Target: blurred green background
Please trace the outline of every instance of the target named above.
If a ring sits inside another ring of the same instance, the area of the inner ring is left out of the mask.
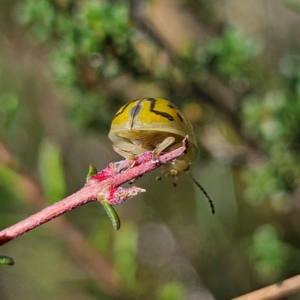
[[[217,215],[211,215],[208,203],[187,174],[182,174],[175,189],[170,178],[156,181],[158,169],[138,180],[137,185],[148,189],[146,193],[116,207],[122,222],[121,229],[115,233],[102,207],[97,203],[88,204],[54,220],[1,247],[1,254],[11,256],[17,261],[14,267],[0,267],[0,299],[127,299],[160,300],[229,299],[293,276],[300,272],[300,16],[300,2],[288,0],[243,1],[235,0],[154,0],[150,1],[58,0],[1,0],[0,8],[0,226],[5,228],[76,191],[84,185],[89,164],[93,163],[99,169],[122,158],[113,152],[107,135],[114,113],[126,102],[143,97],[160,97],[168,99],[182,109],[193,124],[199,145],[197,161],[192,165],[191,172],[214,199]],[[300,299],[300,293],[284,299]]]

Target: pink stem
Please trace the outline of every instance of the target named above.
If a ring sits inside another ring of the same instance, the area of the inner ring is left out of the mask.
[[[86,185],[77,192],[25,219],[1,231],[0,232],[0,246],[19,236],[73,209],[77,207],[96,200],[107,191],[144,174],[154,169],[183,155],[187,148],[187,144],[184,140],[183,146],[161,156],[154,163],[152,160],[152,152],[141,153],[136,160],[138,165],[125,171],[119,173],[115,173],[108,171],[107,173],[111,172],[111,173],[105,180],[101,180],[101,176],[97,178],[97,175],[104,172],[108,169],[111,170],[111,166],[109,166],[104,170],[92,176]]]

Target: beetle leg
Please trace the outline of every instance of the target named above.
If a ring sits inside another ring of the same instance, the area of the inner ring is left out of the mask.
[[[126,161],[124,161],[117,163],[113,163],[113,164],[115,171],[119,173],[124,170],[129,169],[134,166],[135,162],[135,155],[132,154],[126,151],[120,149],[114,146],[113,147],[114,151],[116,152],[123,157],[126,158]]]
[[[157,182],[158,181],[162,179],[161,176],[161,172],[156,178]]]
[[[139,177],[134,178],[128,182],[130,185],[135,183],[138,179],[139,178],[143,176],[139,176]]]
[[[118,148],[113,145],[113,148],[115,152],[116,152],[125,158],[129,160],[135,160],[135,155],[134,155],[131,153],[127,151],[123,150],[122,150]]]
[[[174,177],[173,186],[176,187],[177,185],[178,177],[176,174]]]
[[[153,151],[152,154],[152,160],[157,160],[157,158],[161,152],[171,145],[175,142],[175,138],[173,137],[167,137],[159,144],[156,147]]]

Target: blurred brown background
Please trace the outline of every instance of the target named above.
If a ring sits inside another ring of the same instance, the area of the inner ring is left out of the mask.
[[[214,200],[217,215],[211,215],[208,203],[187,174],[182,174],[175,189],[169,177],[156,182],[157,170],[138,180],[137,185],[148,189],[146,193],[116,207],[122,222],[121,230],[114,232],[102,207],[97,203],[86,205],[68,213],[3,246],[0,253],[14,257],[16,266],[0,268],[0,299],[157,299],[162,300],[229,299],[298,274],[300,270],[299,192],[300,84],[300,5],[297,1],[175,0],[134,1],[16,0],[0,2],[0,228],[6,228],[83,187],[90,162],[102,169],[110,162],[122,159],[113,150],[107,136],[112,118],[119,107],[131,100],[148,96],[168,99],[182,109],[193,124],[199,145],[197,161],[191,166],[191,172]],[[297,293],[284,299],[299,299]]]

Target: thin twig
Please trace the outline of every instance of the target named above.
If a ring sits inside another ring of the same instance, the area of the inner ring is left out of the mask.
[[[298,275],[293,277],[266,287],[247,294],[241,296],[233,299],[231,300],[268,300],[281,299],[281,298],[292,294],[298,291],[300,291],[300,275]]]
[[[122,184],[140,176],[162,165],[175,159],[184,154],[187,148],[187,144],[184,140],[183,146],[161,156],[155,161],[152,160],[152,152],[146,152],[139,155],[136,160],[136,166],[120,173],[112,172],[112,165],[110,164],[106,169],[91,177],[85,186],[75,193],[29,217],[12,226],[0,231],[0,246],[35,228],[79,206],[95,201],[99,198],[99,195],[103,194],[111,189],[118,187]],[[119,163],[125,164],[126,160]],[[106,173],[105,177],[102,176]]]

